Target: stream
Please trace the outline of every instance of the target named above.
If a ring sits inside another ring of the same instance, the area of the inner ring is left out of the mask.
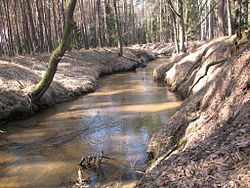
[[[132,187],[141,176],[140,172],[144,170],[146,166],[147,156],[146,149],[151,136],[165,124],[181,103],[177,96],[173,93],[168,91],[164,83],[154,82],[152,79],[152,71],[155,66],[167,60],[168,59],[160,58],[148,64],[146,68],[141,69],[136,72],[122,73],[104,76],[99,79],[99,87],[96,92],[88,94],[77,99],[69,102],[57,105],[34,116],[25,120],[12,122],[0,128],[7,132],[0,135],[0,188],[17,187],[69,187],[70,183],[78,179],[77,171],[80,168],[79,163],[82,156],[91,155],[99,155],[101,151],[111,159],[103,161],[101,168],[101,174],[98,176],[92,172],[84,171],[84,177],[90,179],[89,183],[99,186],[112,187]]]

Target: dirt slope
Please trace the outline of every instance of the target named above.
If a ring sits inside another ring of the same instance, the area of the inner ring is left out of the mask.
[[[202,187],[243,187],[245,188],[250,187],[250,48],[242,49],[236,53],[233,47],[233,38],[227,37],[218,39],[209,42],[195,49],[193,52],[184,54],[181,58],[175,57],[172,63],[163,66],[167,67],[165,75],[165,80],[173,90],[177,91],[185,97],[187,97],[180,109],[172,118],[168,123],[163,130],[154,135],[150,143],[148,151],[154,158],[151,162],[144,176],[138,184],[138,187],[193,187],[197,188]],[[158,66],[157,71],[162,71]]]
[[[11,119],[29,115],[43,108],[45,108],[59,102],[65,101],[88,92],[94,91],[97,86],[97,79],[103,74],[108,74],[121,71],[126,71],[136,69],[136,67],[141,66],[146,62],[155,58],[153,54],[144,50],[127,49],[123,52],[125,57],[118,58],[117,54],[114,49],[98,49],[74,51],[66,53],[65,55],[59,64],[58,70],[51,86],[42,98],[39,106],[31,105],[27,94],[31,91],[31,90],[38,82],[45,71],[49,56],[48,53],[31,56],[20,56],[12,58],[4,58],[0,59],[0,123],[7,119]]]

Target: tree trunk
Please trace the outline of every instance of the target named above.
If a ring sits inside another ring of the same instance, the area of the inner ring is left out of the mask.
[[[174,34],[174,39],[175,45],[176,53],[179,53],[180,52],[179,41],[178,29],[176,21],[176,16],[173,12],[173,20],[172,24],[173,22]]]
[[[159,23],[160,31],[160,42],[163,42],[162,38],[163,30],[162,17],[162,0],[160,0],[159,4],[160,3],[159,19]]]
[[[231,36],[232,34],[232,26],[231,13],[231,9],[230,0],[227,0],[227,13],[228,27],[228,35]]]
[[[83,31],[83,35],[84,45],[85,49],[89,49],[88,34],[86,23],[85,15],[84,12],[85,14],[84,0],[80,0],[80,4],[81,18],[82,22],[81,26]]]
[[[47,46],[47,49],[46,47],[47,51],[51,51],[52,47],[53,49],[51,38],[49,38],[48,29],[46,28],[48,28],[47,24],[48,26],[46,19],[47,18],[46,14],[47,16],[46,11],[46,4],[43,4],[42,0],[41,3],[41,11],[42,15],[41,19],[44,26],[45,35],[47,42],[48,45],[46,45],[45,41],[44,40],[45,45],[43,46]]]
[[[248,11],[249,13],[248,9],[249,5],[249,0],[241,0],[241,6],[242,18],[242,22],[244,29],[247,29],[248,25]]]
[[[40,0],[37,0],[35,1],[38,15],[38,19],[39,35],[40,39],[39,40],[39,51],[42,52],[44,51],[44,42],[43,27],[43,23],[42,19],[43,21],[42,16],[43,16],[41,12],[41,8],[39,7],[41,7]]]
[[[15,7],[14,15],[15,19],[16,33],[18,48],[17,46],[18,51],[17,52],[18,54],[22,54],[22,48],[21,39],[20,35],[19,28],[18,16],[19,8],[16,8],[20,6],[18,6],[18,2],[16,2]]]
[[[33,48],[36,52],[38,48],[38,41],[36,36],[34,22],[33,20],[32,9],[29,1],[31,0],[26,0],[27,10],[29,20],[31,32],[32,40],[32,41]]]
[[[97,13],[96,18],[97,16],[97,20],[98,34],[97,32],[98,36],[98,42],[99,46],[103,47],[104,46],[103,43],[102,31],[101,18],[101,1],[99,0],[97,0],[96,7],[97,5],[96,10],[97,8]]]
[[[168,5],[171,10],[173,14],[173,18],[174,24],[175,26],[175,22],[177,22],[176,26],[174,28],[175,31],[175,28],[178,33],[175,34],[176,48],[177,53],[180,49],[181,52],[185,52],[186,51],[185,42],[185,28],[183,12],[183,2],[182,0],[178,0],[177,3],[177,12],[173,5],[171,0],[168,0]]]
[[[123,44],[122,37],[121,28],[120,19],[118,13],[117,0],[114,0],[115,17],[116,23],[117,34],[118,40],[118,48],[119,52],[118,50],[118,55],[119,57],[123,55]]]
[[[52,54],[49,60],[47,71],[41,80],[34,89],[29,95],[31,99],[31,101],[35,103],[39,101],[40,99],[44,94],[52,82],[57,69],[58,64],[63,56],[69,45],[71,36],[71,29],[73,26],[73,15],[76,3],[77,0],[68,0],[66,4],[66,8],[65,10],[66,14],[66,18],[64,31],[63,36],[57,48]]]
[[[28,53],[32,52],[33,50],[31,42],[31,38],[28,25],[27,18],[25,10],[25,6],[24,8],[23,3],[21,0],[19,0],[19,2],[22,14],[22,22],[23,26],[24,38],[25,52]]]
[[[208,38],[211,39],[213,38],[213,26],[212,13],[210,13],[208,19],[208,23],[209,21],[208,26]],[[209,10],[207,11],[211,12],[212,11],[211,8],[211,1],[213,0],[209,0],[208,3],[208,8]]]
[[[45,15],[45,21],[46,25],[45,28],[47,31],[47,37],[48,45],[49,49],[47,49],[51,52],[52,51],[54,47],[53,46],[52,37],[51,22],[51,13],[50,8],[51,10],[51,4],[50,0],[47,3],[48,3],[48,7],[46,7],[46,2],[45,3],[45,11],[44,9]]]
[[[54,20],[53,18],[54,24],[53,22],[54,28],[54,35],[55,33],[54,43],[57,43],[60,39],[59,40],[58,28],[57,15],[55,1],[52,1],[52,8],[53,16]]]
[[[181,52],[185,52],[186,51],[185,42],[185,26],[184,22],[183,9],[183,1],[181,0],[178,1],[179,10],[180,18],[179,16],[180,36],[179,34],[180,38],[180,50]]]
[[[14,56],[14,50],[13,35],[11,23],[11,18],[9,12],[9,3],[8,1],[4,1],[3,5],[4,3],[4,5],[6,17],[7,23],[8,38],[9,48],[9,54],[10,56]],[[6,41],[7,43],[7,40]]]
[[[236,28],[235,28],[237,31],[237,33],[241,33],[241,0],[235,0],[234,4],[235,10],[235,18]]]
[[[226,21],[225,16],[224,6],[225,4],[225,0],[217,0],[219,1],[218,14],[218,22],[219,36],[225,36],[225,19]]]
[[[105,38],[104,36],[105,40],[105,44],[108,45],[110,44],[109,38],[108,25],[107,16],[108,12],[107,9],[108,3],[107,5],[107,0],[105,0],[103,6],[104,4],[104,32]]]

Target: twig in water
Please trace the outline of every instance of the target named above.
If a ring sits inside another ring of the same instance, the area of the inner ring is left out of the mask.
[[[134,168],[135,165],[138,161],[140,157],[140,153],[139,155],[137,155],[134,162],[132,163],[131,164],[131,168]]]
[[[134,172],[141,174],[146,174],[144,172],[138,170]]]

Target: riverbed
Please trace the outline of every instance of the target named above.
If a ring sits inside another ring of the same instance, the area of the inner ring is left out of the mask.
[[[0,147],[0,187],[68,187],[71,183],[77,179],[77,172],[80,166],[78,165],[82,156],[91,155],[99,155],[101,151],[111,159],[105,160],[101,167],[101,172],[99,176],[89,171],[84,172],[85,178],[90,178],[90,182],[99,186],[109,185],[109,187],[121,187],[128,184],[133,184],[140,178],[141,174],[146,165],[147,157],[146,149],[151,135],[162,127],[174,113],[181,103],[177,96],[173,93],[168,91],[164,83],[154,82],[152,79],[152,71],[155,66],[167,59],[162,58],[149,63],[147,67],[133,72],[115,74],[101,77],[98,82],[99,88],[93,93],[88,94],[73,101],[57,105],[34,116],[22,121],[11,122],[0,129],[7,132],[1,134]]]

